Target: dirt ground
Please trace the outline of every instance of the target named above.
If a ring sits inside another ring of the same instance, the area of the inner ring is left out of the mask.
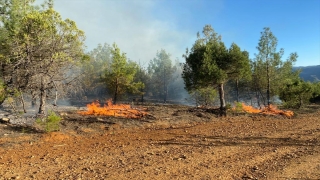
[[[61,125],[61,131],[45,134],[29,127],[7,124],[0,124],[0,179],[118,179],[232,179],[236,180],[245,179],[320,179],[320,106],[311,106],[307,109],[298,111],[298,115],[290,119],[279,116],[273,116],[242,114],[234,115],[230,114],[226,117],[221,118],[211,113],[205,112],[199,109],[176,105],[154,105],[145,107],[150,115],[140,119],[131,119],[108,117],[80,116],[74,111],[59,111],[63,118]]]

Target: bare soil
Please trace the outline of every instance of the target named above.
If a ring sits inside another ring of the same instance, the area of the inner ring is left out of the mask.
[[[41,133],[37,129],[19,125],[5,124],[0,124],[0,179],[120,179],[259,179],[320,179],[320,111],[319,106],[313,106],[301,111],[293,119],[288,119],[281,116],[270,116],[243,114],[230,114],[222,118],[212,113],[184,106],[174,105],[154,105],[145,107],[150,115],[140,119],[130,119],[110,117],[80,116],[74,111],[59,111],[63,117],[61,124],[61,132]]]

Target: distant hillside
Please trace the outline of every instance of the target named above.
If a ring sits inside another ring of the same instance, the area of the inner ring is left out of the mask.
[[[295,70],[300,69],[303,71],[300,74],[300,76],[303,80],[312,82],[316,81],[320,81],[320,65],[316,65],[318,66],[310,66],[300,67],[296,67],[292,68]]]

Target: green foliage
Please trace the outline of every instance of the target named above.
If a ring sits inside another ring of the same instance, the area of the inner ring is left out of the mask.
[[[314,88],[313,89],[312,97],[310,101],[314,103],[319,103],[320,101],[320,82],[317,82],[313,83]]]
[[[236,100],[239,101],[239,89],[243,87],[243,85],[247,85],[247,82],[251,81],[252,73],[250,65],[249,57],[249,53],[246,51],[241,51],[240,47],[238,47],[234,42],[229,49],[228,52],[228,56],[234,64],[235,65],[231,66],[228,74],[229,79],[231,79],[234,83],[235,81],[236,95]]]
[[[227,103],[226,106],[226,110],[231,110],[232,108],[232,107],[231,103]]]
[[[0,78],[0,105],[4,102],[7,96],[7,93],[3,82]]]
[[[47,117],[43,119],[39,118],[37,118],[35,122],[39,125],[47,132],[59,131],[60,129],[59,124],[61,120],[61,117],[56,114],[55,112],[51,111],[49,111],[49,113]]]
[[[111,93],[114,95],[113,99],[114,103],[116,103],[119,97],[128,92],[137,93],[141,92],[139,90],[144,86],[142,82],[134,82],[135,75],[138,69],[138,65],[135,62],[131,61],[127,61],[127,59],[125,53],[121,54],[120,50],[114,42],[111,52],[112,56],[112,61],[110,67],[110,68],[105,70],[105,73],[102,79],[106,84]]]
[[[17,89],[22,92],[36,92],[41,95],[39,113],[43,113],[44,111],[46,96],[52,95],[48,93],[53,89],[63,91],[69,86],[71,81],[75,80],[78,74],[75,70],[77,65],[82,61],[84,56],[83,52],[85,35],[83,31],[78,29],[74,21],[67,19],[63,20],[58,12],[54,11],[51,0],[46,1],[41,9],[30,5],[33,0],[8,0],[9,4],[6,8],[6,15],[1,19],[3,24],[1,32],[5,36],[0,38],[0,68],[1,74],[7,89],[10,91]]]
[[[193,90],[190,94],[190,96],[191,100],[195,102],[196,106],[204,106],[206,107],[215,105],[214,104],[214,102],[217,96],[217,92],[214,88],[210,87],[204,87],[206,88],[201,88]]]
[[[284,88],[282,89],[281,90],[279,98],[283,101],[283,106],[289,108],[300,108],[305,105],[309,104],[310,100],[313,96],[316,91],[316,84],[312,84],[311,82],[306,82],[302,80],[298,77],[297,79],[284,85]]]
[[[233,65],[228,68],[231,68],[227,71],[229,71],[228,75],[229,79],[238,80],[240,79],[249,80],[251,79],[251,73],[249,57],[249,53],[246,51],[241,51],[240,47],[234,43],[232,43],[232,44],[228,51],[228,57],[233,64]]]
[[[262,99],[265,105],[270,104],[273,96],[279,95],[284,83],[285,84],[295,78],[298,72],[292,72],[293,63],[295,63],[297,59],[298,55],[295,53],[291,53],[287,60],[283,62],[282,57],[285,51],[281,48],[279,51],[277,48],[278,41],[269,28],[264,28],[264,32],[261,32],[261,37],[258,44],[257,48],[259,52],[256,56],[255,60],[251,63],[253,72],[252,75],[252,90],[262,95]]]
[[[202,32],[203,36],[200,36],[200,33],[197,34],[197,39],[190,52],[187,50],[185,55],[186,63],[184,64],[182,76],[184,80],[186,89],[191,92],[195,89],[207,87],[219,84],[220,104],[221,108],[225,108],[225,102],[224,98],[223,83],[227,82],[228,75],[227,73],[230,68],[232,64],[227,56],[228,55],[228,51],[221,39],[213,29],[210,25],[206,25]]]
[[[94,49],[88,53],[89,59],[89,60],[84,61],[81,65],[81,69],[83,73],[83,76],[81,76],[81,82],[79,92],[83,92],[76,95],[83,97],[85,95],[81,94],[84,93],[86,96],[95,95],[102,97],[104,95],[100,93],[107,91],[105,87],[105,83],[104,79],[103,82],[100,78],[104,76],[105,72],[109,70],[111,65],[112,59],[111,50],[113,49],[106,43],[102,45],[100,44]]]
[[[238,113],[242,112],[243,111],[243,107],[241,102],[235,102],[235,104],[234,111]]]
[[[156,57],[152,60],[150,62],[148,68],[148,72],[150,76],[151,80],[150,78],[151,83],[150,84],[152,91],[153,96],[160,98],[162,98],[164,102],[166,102],[168,95],[168,89],[169,85],[173,80],[173,74],[176,70],[176,66],[173,66],[172,61],[170,57],[170,54],[168,53],[163,49],[161,49],[161,51],[157,53]]]
[[[184,64],[182,76],[184,80],[186,89],[190,92],[195,89],[211,86],[218,85],[219,89],[220,105],[221,110],[225,109],[224,89],[224,85],[228,80],[235,79],[239,80],[239,79],[250,76],[246,74],[250,68],[249,64],[248,53],[240,50],[240,49],[234,42],[228,50],[222,41],[220,36],[216,33],[210,25],[206,25],[203,29],[203,37],[198,33],[198,37],[190,52],[189,52],[188,48],[185,55],[186,63]]]
[[[143,102],[144,94],[146,93],[146,89],[148,89],[150,86],[150,77],[146,70],[139,65],[138,67],[137,65],[137,68],[136,73],[134,78],[134,82],[141,82],[140,85],[140,87],[138,87],[139,91],[139,93],[138,94],[142,96],[141,98],[143,99],[141,99]],[[149,87],[147,87],[148,85]]]

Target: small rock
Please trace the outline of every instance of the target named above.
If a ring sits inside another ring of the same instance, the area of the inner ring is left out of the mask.
[[[182,159],[186,159],[187,158],[186,155],[180,155],[181,160]]]
[[[253,169],[251,170],[256,171],[260,169],[256,166],[255,166],[251,168]]]
[[[11,179],[20,179],[20,176],[13,176],[15,177],[11,177]]]
[[[254,179],[252,175],[244,174],[246,175],[242,176],[242,179],[245,180],[250,179]]]
[[[1,122],[4,123],[9,123],[10,121],[10,119],[5,117],[3,117],[2,119],[1,117]]]

